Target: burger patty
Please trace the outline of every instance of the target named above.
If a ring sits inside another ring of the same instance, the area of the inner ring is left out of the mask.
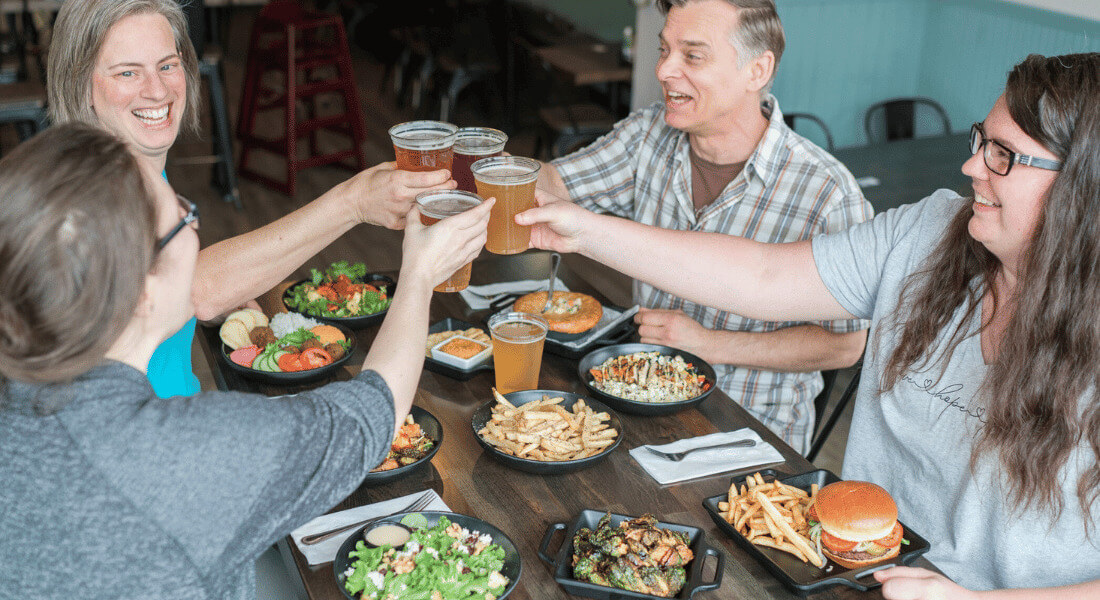
[[[877,555],[868,552],[860,551],[835,552],[831,550],[828,550],[830,554],[846,560],[855,561],[862,561],[879,559],[890,552],[888,551]]]

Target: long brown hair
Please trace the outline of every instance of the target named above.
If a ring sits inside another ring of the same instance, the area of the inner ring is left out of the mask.
[[[1064,164],[1051,186],[1023,263],[1013,299],[992,298],[995,310],[1013,310],[998,353],[978,393],[985,401],[987,419],[979,434],[971,458],[972,470],[984,453],[998,456],[1010,498],[1022,511],[1032,507],[1049,511],[1053,520],[1063,511],[1059,473],[1078,444],[1088,445],[1094,457],[1077,482],[1077,498],[1089,530],[1093,505],[1100,493],[1100,317],[1100,220],[1100,52],[1050,57],[1031,55],[1011,71],[1004,94],[1011,119],[1028,135],[1060,158]],[[928,355],[958,307],[965,306],[964,324],[970,322],[1001,268],[999,261],[966,231],[972,208],[967,203],[955,217],[924,269],[908,277],[893,321],[902,331],[900,342],[886,364],[881,389],[890,390],[910,366],[946,365],[947,358],[968,334],[963,324],[950,333],[941,356]]]
[[[133,317],[155,254],[155,208],[135,158],[121,141],[101,129],[80,123],[55,126],[18,146],[0,162],[0,291],[0,379],[44,383],[68,381],[99,363]]]

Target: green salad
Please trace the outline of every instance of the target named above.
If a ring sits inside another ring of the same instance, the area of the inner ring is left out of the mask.
[[[398,550],[387,545],[371,549],[362,541],[357,542],[354,551],[348,555],[354,560],[346,573],[345,589],[363,599],[386,600],[463,600],[467,599],[492,600],[502,594],[510,580],[501,573],[505,557],[504,548],[494,543],[488,534],[468,530],[442,516],[435,526],[414,529],[408,542]]]
[[[338,261],[329,266],[324,272],[311,269],[311,280],[298,285],[291,289],[286,299],[287,307],[305,314],[324,317],[353,317],[369,315],[384,311],[389,307],[391,299],[385,286],[376,286],[363,282],[367,272],[365,264],[359,263],[350,264],[346,261]]]

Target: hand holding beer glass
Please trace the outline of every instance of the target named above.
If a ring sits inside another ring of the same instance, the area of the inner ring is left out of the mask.
[[[421,222],[426,225],[433,225],[441,220],[464,212],[481,204],[482,200],[478,195],[458,190],[435,190],[421,193],[416,196],[416,201],[421,217]],[[447,279],[433,289],[437,292],[456,292],[465,289],[469,284],[472,263],[467,263]]]
[[[501,394],[538,388],[544,342],[548,328],[548,322],[539,315],[515,312],[496,314],[490,318],[488,323],[493,343],[493,356],[496,388]]]

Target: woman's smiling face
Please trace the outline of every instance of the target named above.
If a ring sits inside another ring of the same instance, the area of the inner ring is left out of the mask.
[[[169,23],[161,14],[150,13],[127,16],[113,25],[107,32],[93,71],[90,102],[101,125],[124,140],[136,154],[162,160],[178,135],[186,100],[186,77]]]

